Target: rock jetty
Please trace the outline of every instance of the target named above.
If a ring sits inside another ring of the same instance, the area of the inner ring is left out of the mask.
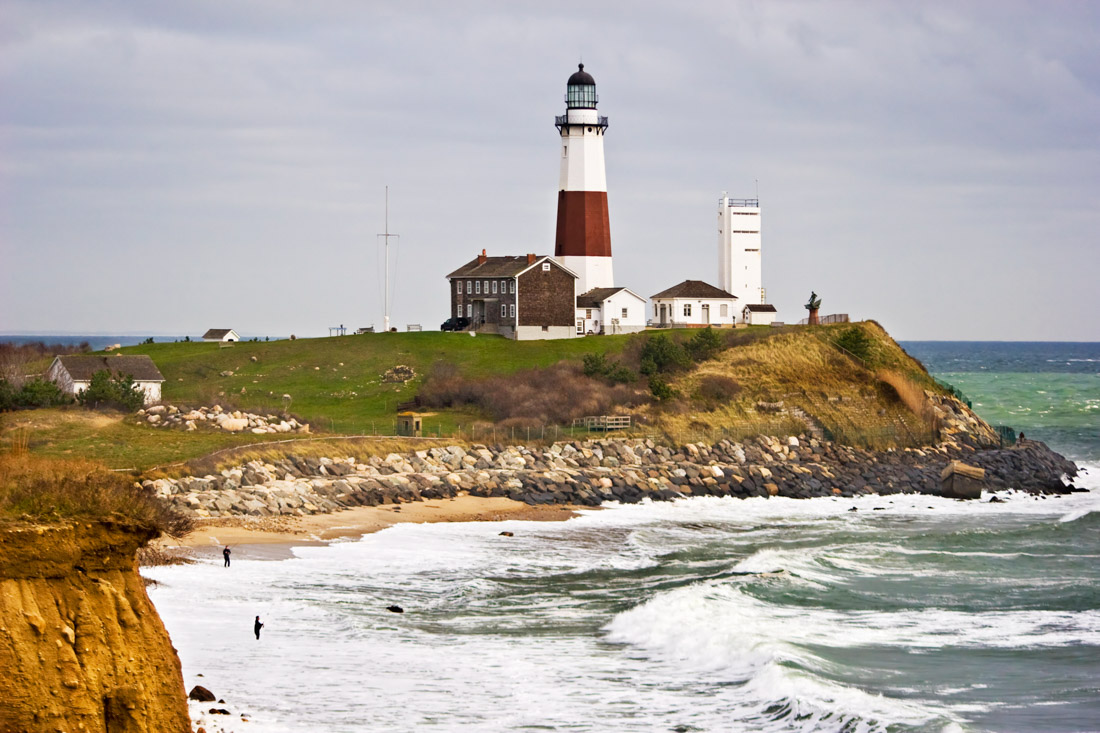
[[[1014,488],[1038,494],[1060,494],[1075,490],[1062,480],[1076,476],[1076,465],[1034,440],[1006,449],[984,449],[960,439],[921,449],[871,451],[800,436],[668,447],[646,440],[604,440],[556,443],[548,447],[474,445],[468,448],[453,445],[365,460],[289,456],[274,462],[254,461],[213,475],[144,481],[143,485],[182,511],[199,517],[304,515],[333,512],[345,508],[447,498],[463,493],[487,497],[505,497],[530,504],[566,504],[594,506],[607,502],[636,503],[645,500],[670,500],[688,496],[783,497],[852,496],[864,494],[941,493],[940,473],[951,460],[983,468],[988,489]]]
[[[247,431],[257,434],[292,433],[310,433],[310,426],[293,418],[274,415],[261,415],[237,411],[226,411],[219,405],[194,409],[181,408],[171,405],[155,405],[138,411],[137,416],[153,427],[183,428],[188,431],[198,430],[201,425],[230,432],[240,432]]]

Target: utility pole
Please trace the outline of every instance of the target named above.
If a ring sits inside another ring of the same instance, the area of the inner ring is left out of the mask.
[[[389,233],[388,226],[388,184],[385,188],[385,232],[375,236],[384,238],[385,250],[384,281],[385,279],[384,292],[384,332],[388,333],[390,329],[390,313],[391,309],[390,298],[390,281],[389,252],[390,238],[395,237],[400,238],[400,235]]]

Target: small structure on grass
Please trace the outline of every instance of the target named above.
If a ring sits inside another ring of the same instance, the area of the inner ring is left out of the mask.
[[[735,325],[737,314],[735,308],[737,297],[726,291],[699,280],[686,280],[681,283],[651,296],[653,303],[654,326],[665,328],[684,328],[729,327]]]
[[[742,311],[742,322],[748,325],[771,325],[774,321],[776,317],[777,311],[773,305],[767,304],[746,304]]]
[[[75,396],[89,387],[93,376],[96,372],[105,370],[114,378],[129,376],[134,380],[134,385],[144,393],[144,404],[149,405],[160,401],[162,385],[165,379],[150,357],[146,355],[116,355],[110,356],[88,355],[63,355],[55,357],[47,372],[47,378],[55,383],[64,393]]]
[[[239,342],[241,337],[232,329],[209,329],[203,336],[203,341],[208,342]]]
[[[408,412],[398,414],[396,426],[397,434],[401,436],[414,437],[422,437],[422,417],[414,413]]]

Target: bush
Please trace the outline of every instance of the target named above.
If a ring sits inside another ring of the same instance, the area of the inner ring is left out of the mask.
[[[29,409],[54,406],[67,403],[72,400],[60,390],[53,382],[37,379],[28,381],[18,390],[8,380],[0,379],[0,412],[18,409]]]
[[[697,331],[687,344],[687,351],[695,361],[699,362],[713,358],[723,347],[722,337],[712,327],[707,328]]]
[[[93,374],[89,387],[78,395],[78,400],[81,404],[91,408],[106,407],[113,407],[130,412],[140,409],[144,403],[144,392],[135,386],[132,376],[128,375],[121,375],[114,377],[106,370],[99,370]]]
[[[583,372],[587,377],[603,378],[613,383],[620,384],[632,383],[637,379],[637,375],[630,369],[621,363],[607,361],[605,354],[586,354],[583,358]]]
[[[731,402],[742,390],[741,385],[730,377],[719,375],[705,375],[700,381],[694,396],[698,399],[706,403],[712,408]]]
[[[650,377],[649,382],[650,391],[653,397],[659,401],[667,401],[677,396],[678,392],[675,390],[659,376],[654,375]]]
[[[853,326],[844,330],[837,338],[834,344],[865,362],[870,362],[874,355],[875,342],[860,326]]]
[[[641,373],[648,376],[670,373],[684,369],[690,366],[690,359],[683,347],[664,334],[659,334],[647,340],[643,347],[640,355]]]

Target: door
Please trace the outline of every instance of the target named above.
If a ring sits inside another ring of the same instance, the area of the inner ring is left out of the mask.
[[[702,323],[705,325],[710,325],[710,304],[702,304],[701,309]]]
[[[666,304],[661,304],[659,307],[659,322],[661,326],[667,325],[667,308]]]

